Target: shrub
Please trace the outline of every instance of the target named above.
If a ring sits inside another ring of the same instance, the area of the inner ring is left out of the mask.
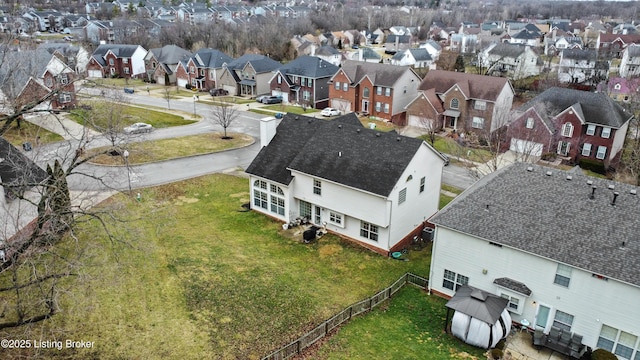
[[[591,353],[591,360],[617,360],[617,356],[606,350],[602,349],[597,349]]]
[[[552,152],[548,152],[541,155],[541,159],[545,161],[552,161],[556,159],[557,154]]]
[[[192,89],[192,85],[188,83],[185,85],[186,89],[191,90]]]
[[[584,159],[584,158],[579,160],[579,164],[580,168],[604,175],[606,174],[606,170],[604,165],[602,162],[591,159]]]
[[[494,360],[498,360],[502,358],[503,352],[501,349],[495,348],[493,349],[491,349],[490,354],[491,352],[491,356]]]

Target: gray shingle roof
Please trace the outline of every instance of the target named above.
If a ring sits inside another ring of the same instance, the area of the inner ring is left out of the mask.
[[[515,59],[525,52],[525,46],[521,45],[504,43],[499,43],[489,51],[489,54],[501,56]]]
[[[160,63],[167,64],[177,64],[181,61],[188,59],[192,56],[191,52],[181,48],[176,45],[167,45],[161,48],[156,48],[149,50],[155,57]]]
[[[457,84],[463,89],[468,89],[469,93],[465,95],[473,99],[480,99],[490,101],[495,101],[498,97],[505,86],[509,86],[508,79],[499,77],[488,76],[458,72],[439,70],[432,70],[427,73],[418,89],[422,90],[435,89],[437,94],[443,94]]]
[[[342,68],[345,73],[353,83],[359,83],[366,75],[370,78],[374,86],[378,86],[393,87],[401,76],[407,71],[410,71],[410,68],[405,66],[398,66],[387,64],[374,63],[354,61],[348,60],[343,63]]]
[[[4,66],[0,67],[0,86],[5,96],[12,98],[18,96],[31,77],[35,79],[41,79],[44,74],[46,67],[53,57],[46,49],[41,48],[34,50],[12,51],[5,48],[0,51],[0,57],[5,64],[19,64],[19,66]]]
[[[48,176],[46,172],[23,154],[6,140],[0,136],[0,180],[3,184],[5,195],[9,198],[15,198],[14,194],[35,186],[45,180]]]
[[[553,87],[548,89],[528,102],[521,106],[518,110],[523,112],[535,106],[538,113],[544,120],[548,120],[572,106],[585,123],[609,126],[615,128],[619,128],[632,118],[633,115],[625,110],[625,109],[604,93],[595,93],[571,89]]]
[[[274,71],[279,68],[282,64],[266,56],[257,54],[246,54],[228,64],[227,67],[231,70],[239,70],[245,67],[246,63],[251,63],[251,65],[257,73],[262,73]]]
[[[110,51],[114,53],[117,57],[122,58],[130,58],[135,52],[138,49],[139,45],[108,44],[100,44],[95,50],[91,56],[103,66],[107,65],[104,57],[106,53]]]
[[[206,68],[213,69],[221,68],[225,63],[227,64],[233,61],[233,58],[216,49],[204,48],[196,52],[194,56],[198,65]]]
[[[500,286],[514,291],[527,296],[531,295],[532,291],[523,283],[512,279],[507,277],[500,278],[494,279],[493,283]]]
[[[492,242],[517,249],[604,276],[640,286],[640,196],[631,193],[640,189],[630,185],[536,165],[515,163],[481,179],[455,199],[431,219],[433,223]],[[614,206],[611,205],[614,191],[619,193]],[[590,199],[592,185],[596,187],[594,199]]]
[[[421,140],[364,128],[354,114],[349,114],[331,121],[287,113],[279,125],[275,136],[268,145],[262,149],[245,172],[284,184],[289,184],[292,179],[290,169],[322,179],[331,181],[382,196],[388,196],[401,175],[423,142]]]
[[[562,58],[568,59],[579,60],[596,60],[597,55],[595,51],[590,49],[566,49],[562,51]]]
[[[315,79],[332,77],[339,69],[338,67],[317,57],[304,55],[299,57],[288,63],[282,66],[278,70],[282,73],[288,75],[294,75],[312,78]]]

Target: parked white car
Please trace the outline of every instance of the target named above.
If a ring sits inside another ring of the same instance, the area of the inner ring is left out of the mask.
[[[153,129],[152,125],[140,122],[139,123],[135,123],[123,129],[124,133],[131,134],[144,133],[148,133],[152,131]]]
[[[326,108],[321,111],[321,115],[324,116],[328,117],[329,116],[336,116],[341,114],[340,110],[333,108],[327,107],[329,108]]]

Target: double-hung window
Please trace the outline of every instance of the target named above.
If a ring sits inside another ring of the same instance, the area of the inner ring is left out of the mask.
[[[604,159],[605,159],[607,148],[606,146],[598,146],[597,152],[596,154],[596,158],[601,160]]]
[[[349,89],[349,84],[346,82],[344,82],[343,85],[343,91],[347,92]]]
[[[472,120],[472,127],[478,129],[483,129],[484,127],[484,118],[480,117],[476,117],[474,116]]]
[[[609,127],[604,127],[602,128],[601,137],[604,138],[609,138],[611,134],[611,128]]]
[[[468,284],[469,278],[460,274],[456,274],[455,272],[445,269],[444,272],[443,283],[443,287],[452,290],[456,291],[462,286]]]
[[[588,126],[587,124],[586,135],[593,135],[595,134],[596,126],[591,124],[589,125]]]
[[[554,283],[564,287],[569,287],[570,282],[571,278],[572,268],[566,265],[562,264],[558,264],[556,274],[554,279]]]
[[[592,145],[587,143],[586,142],[583,146],[582,152],[582,156],[590,156],[592,148]]]
[[[573,125],[570,123],[565,123],[562,128],[562,136],[567,137],[571,137],[573,132]]]
[[[422,193],[425,189],[426,177],[422,177],[420,180],[419,192]]]
[[[530,117],[528,118],[527,118],[525,127],[528,129],[533,129],[534,125],[534,119]]]
[[[360,236],[361,236],[374,241],[378,241],[378,226],[362,221],[361,222]]]
[[[317,195],[321,195],[322,193],[322,184],[320,180],[314,179],[313,182],[313,193]]]
[[[563,312],[559,310],[556,310],[554,320],[552,325],[556,327],[564,330],[565,331],[571,331],[572,324],[574,319],[574,316],[570,314]]]
[[[338,81],[337,80],[334,84],[335,91],[336,90],[340,90],[341,86],[341,83]]]

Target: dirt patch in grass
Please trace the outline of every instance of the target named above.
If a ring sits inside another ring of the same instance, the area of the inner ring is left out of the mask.
[[[343,251],[343,247],[337,244],[329,244],[327,245],[321,246],[318,251],[320,258],[325,258],[336,255],[337,254]]]

